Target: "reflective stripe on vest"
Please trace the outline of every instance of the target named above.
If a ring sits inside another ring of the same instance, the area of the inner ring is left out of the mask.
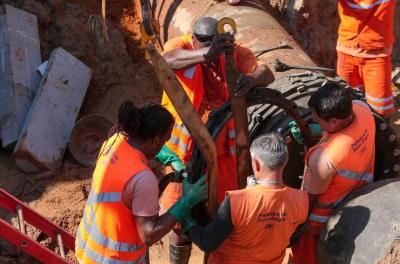
[[[91,239],[98,244],[108,248],[116,251],[127,252],[134,252],[144,247],[136,244],[131,244],[122,242],[118,242],[111,239],[103,235],[98,228],[94,220],[95,217],[94,212],[94,208],[95,203],[110,202],[120,202],[121,198],[121,193],[117,192],[105,192],[89,196],[87,203],[90,209],[90,216],[89,221],[91,224],[88,223],[87,211],[85,209],[84,214],[82,219],[84,228],[86,233],[90,234]],[[80,230],[78,227],[78,232],[80,235]]]
[[[324,216],[318,215],[311,213],[309,216],[308,220],[309,218],[309,220],[321,223],[325,223],[327,222],[329,218],[328,216]]]
[[[141,255],[138,259],[134,260],[125,261],[108,258],[100,255],[86,246],[83,240],[80,232],[78,232],[77,235],[77,244],[80,248],[84,249],[84,254],[89,258],[99,263],[106,264],[141,264],[144,262],[145,258],[145,254]]]
[[[346,1],[346,4],[350,7],[356,9],[370,9],[381,4],[388,3],[393,0],[378,0],[373,3],[369,4],[362,3],[358,4],[352,3],[348,1]]]
[[[361,180],[365,181],[369,183],[373,181],[373,174],[371,173],[360,173],[349,170],[345,170],[342,169],[337,171],[337,173],[341,176],[348,179],[355,180]]]

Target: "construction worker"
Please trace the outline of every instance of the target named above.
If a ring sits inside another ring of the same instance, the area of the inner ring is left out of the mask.
[[[166,42],[163,56],[174,72],[204,123],[207,121],[209,113],[228,101],[228,92],[224,70],[224,52],[234,50],[234,56],[240,75],[234,90],[237,95],[244,95],[252,88],[257,86],[266,85],[274,80],[272,72],[266,66],[261,64],[250,50],[240,45],[235,45],[233,37],[229,34],[217,35],[217,19],[209,17],[202,17],[196,21],[193,34],[172,39]],[[216,141],[218,168],[218,197],[219,203],[223,200],[226,191],[237,189],[235,140],[234,125],[231,119],[220,133]],[[176,170],[181,170],[190,159],[193,147],[189,131],[185,127],[168,97],[164,92],[162,100],[162,105],[169,109],[175,119],[175,123],[170,140],[166,144],[157,156],[158,160],[164,164],[170,165]],[[172,233],[170,237],[170,253],[174,251],[176,256],[169,255],[172,264],[175,259],[180,259],[180,263],[185,263],[184,258],[190,258],[191,242]],[[181,185],[176,183],[170,183],[165,190],[161,200],[162,208],[167,209],[175,203],[180,196],[182,191]]]
[[[165,214],[159,217],[158,188],[158,180],[147,165],[147,159],[155,156],[170,137],[173,124],[173,117],[166,109],[159,105],[152,104],[137,108],[130,100],[120,105],[118,117],[118,132],[106,141],[102,146],[93,176],[93,181],[83,217],[77,231],[76,242],[76,256],[80,263],[143,263],[146,253],[146,248],[158,241],[171,230],[178,221],[182,221],[189,213],[191,207],[207,197],[207,187],[204,176],[193,185],[184,180],[184,192],[182,198]]]
[[[306,171],[304,175],[304,189],[308,191],[311,211],[307,223],[306,230],[292,247],[293,259],[292,263],[311,264],[317,263],[317,245],[320,233],[324,228],[329,218],[340,203],[357,189],[373,180],[375,145],[375,124],[373,116],[368,105],[358,100],[352,101],[348,90],[333,82],[328,82],[312,95],[308,103],[314,120],[320,125],[324,133],[318,144],[309,150],[305,159],[306,165]]]
[[[288,149],[282,137],[277,132],[261,136],[253,141],[250,149],[252,161],[252,166],[257,183],[242,190],[228,191],[226,196],[213,220],[204,228],[197,225],[191,217],[187,218],[182,228],[195,244],[210,254],[208,263],[224,263],[228,264],[241,263],[272,263],[281,264],[285,256],[286,249],[289,245],[291,236],[298,226],[307,219],[308,209],[308,197],[306,192],[285,186],[282,179],[283,170],[288,160]]]
[[[394,105],[391,87],[391,79],[392,67],[391,56],[394,38],[393,31],[393,18],[394,14],[395,0],[387,0],[383,1],[375,0],[338,0],[338,7],[340,22],[338,33],[337,50],[337,74],[349,83],[352,87],[364,91],[368,104],[378,113],[386,118],[395,110]]]

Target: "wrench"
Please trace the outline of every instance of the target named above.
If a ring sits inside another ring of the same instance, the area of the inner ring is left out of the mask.
[[[323,71],[334,72],[335,70],[330,68],[318,67],[312,67],[298,66],[288,65],[279,60],[280,59],[276,59],[272,61],[272,62],[274,69],[277,72],[282,72],[287,71],[293,69],[307,70],[316,71]]]
[[[279,49],[292,49],[292,47],[287,44],[289,43],[282,41],[278,46],[271,48],[260,50],[254,52],[252,53],[257,54],[256,56],[257,58],[268,52]]]

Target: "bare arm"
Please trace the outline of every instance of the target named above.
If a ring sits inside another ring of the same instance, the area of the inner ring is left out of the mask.
[[[253,73],[249,73],[248,75],[254,78],[254,82],[252,83],[253,87],[262,86],[266,86],[271,83],[275,80],[274,76],[270,69],[265,65],[259,65]]]
[[[148,217],[139,216],[135,216],[135,219],[139,236],[142,241],[149,247],[160,240],[173,228],[177,221],[173,216],[168,213],[166,213],[160,216],[156,215]]]
[[[184,49],[180,48],[171,50],[164,53],[163,56],[169,66],[173,69],[179,69],[191,66],[200,63],[205,62],[205,60],[204,55],[208,53],[209,47],[205,47],[207,48],[204,48],[193,50]]]

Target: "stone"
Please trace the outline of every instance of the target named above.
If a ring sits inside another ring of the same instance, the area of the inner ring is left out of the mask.
[[[26,116],[39,84],[40,79],[35,70],[42,63],[41,59],[38,27],[36,16],[8,5],[5,5],[5,14],[0,17],[0,59],[1,63],[0,68],[0,128],[2,143],[4,147],[16,141],[18,138]]]
[[[51,170],[55,169],[60,164],[68,143],[69,137],[74,125],[89,84],[92,72],[89,67],[66,51],[61,48],[57,48],[51,54],[45,74],[42,79],[36,96],[32,104],[26,123],[23,128],[19,139],[13,153],[13,158],[17,166],[25,172],[37,172]]]

